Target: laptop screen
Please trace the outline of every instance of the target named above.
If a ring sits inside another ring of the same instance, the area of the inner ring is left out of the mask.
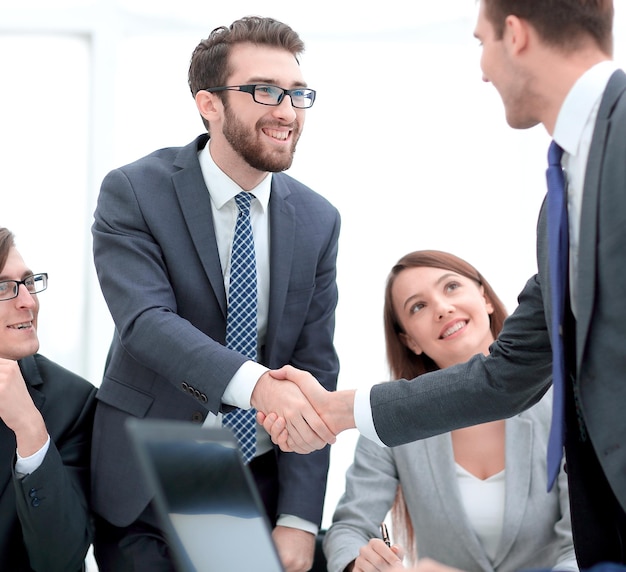
[[[180,572],[231,572],[235,571],[284,572],[270,534],[270,526],[252,476],[244,465],[234,437],[228,429],[211,429],[180,422],[130,419],[127,426],[148,482],[154,489],[155,505]]]

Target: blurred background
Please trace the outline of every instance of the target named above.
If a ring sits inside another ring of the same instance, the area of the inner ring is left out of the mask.
[[[341,211],[343,223],[338,263],[339,303],[337,311],[336,345],[341,361],[339,388],[353,388],[388,379],[382,328],[383,288],[388,271],[400,256],[412,250],[430,248],[450,251],[470,261],[490,281],[510,311],[516,307],[516,296],[535,270],[535,224],[545,189],[545,159],[549,138],[542,127],[516,132],[507,126],[496,89],[480,80],[480,47],[472,35],[476,12],[475,0],[425,1],[386,0],[383,8],[354,0],[305,2],[234,0],[222,3],[187,0],[30,0],[27,4],[0,0],[0,187],[1,191],[0,224],[16,232],[18,249],[34,272],[49,272],[50,287],[41,297],[40,330],[41,352],[99,385],[113,327],[93,270],[90,227],[101,180],[108,171],[161,147],[185,145],[204,130],[186,82],[189,59],[195,46],[216,27],[250,14],[274,17],[291,25],[305,41],[306,51],[301,63],[306,81],[318,94],[289,173],[329,199]],[[333,449],[323,525],[328,526],[342,489],[358,433],[351,431],[342,434]],[[626,67],[626,8],[622,0],[616,3],[615,60]]]

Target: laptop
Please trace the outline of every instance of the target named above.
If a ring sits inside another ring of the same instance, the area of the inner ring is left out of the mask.
[[[271,536],[271,529],[261,499],[250,471],[244,464],[235,438],[228,428],[207,428],[184,422],[130,418],[126,425],[146,479],[155,496],[155,506],[179,572],[284,572]]]

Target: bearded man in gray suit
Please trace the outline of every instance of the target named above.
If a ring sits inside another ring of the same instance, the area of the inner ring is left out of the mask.
[[[269,376],[266,368],[292,364],[312,371],[326,390],[335,390],[339,364],[333,344],[335,307],[337,303],[336,264],[340,219],[337,210],[324,198],[282,172],[290,167],[308,108],[314,103],[315,91],[307,87],[297,60],[305,45],[291,28],[270,18],[248,17],[216,29],[194,49],[189,70],[189,85],[207,131],[186,147],[163,149],[108,174],[103,181],[93,224],[94,258],[99,280],[116,328],[98,398],[94,427],[92,501],[97,516],[95,554],[101,571],[174,570],[167,544],[150,502],[152,496],[142,477],[124,428],[127,417],[169,419],[208,424],[220,423],[220,415],[234,408],[267,410],[285,405],[284,413],[297,412],[294,428],[304,436],[316,426],[323,432],[324,425],[296,384],[281,384]],[[278,451],[260,426],[256,432],[256,453],[249,466],[263,497],[281,560],[288,572],[303,572],[311,568],[317,531],[321,521],[329,459],[328,447],[309,458]],[[256,267],[256,308],[249,313],[256,326],[255,360],[227,344],[228,293],[233,291],[231,253],[238,210],[235,197],[252,194],[250,212]]]
[[[613,45],[613,4],[611,0],[566,0],[539,2],[512,0],[481,0],[475,35],[482,45],[481,66],[484,80],[493,83],[503,99],[508,123],[515,128],[529,128],[541,122],[564,152],[562,162],[568,186],[569,238],[569,284],[565,318],[555,332],[551,325],[551,282],[548,258],[546,203],[540,213],[537,244],[538,274],[529,280],[519,299],[519,305],[486,356],[476,356],[467,363],[422,376],[416,382],[400,381],[375,385],[368,391],[347,391],[331,395],[320,392],[307,374],[288,369],[274,375],[298,381],[310,396],[333,433],[356,425],[362,433],[391,447],[465,426],[514,415],[536,403],[551,386],[552,344],[562,336],[566,356],[565,405],[565,450],[575,548],[581,569],[606,561],[626,564],[626,278],[626,75],[611,61]],[[284,429],[284,420],[272,414],[265,419],[266,428],[284,449],[305,452],[317,445],[300,449]]]

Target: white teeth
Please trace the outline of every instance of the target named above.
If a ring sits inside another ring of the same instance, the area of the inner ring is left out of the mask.
[[[268,130],[267,133],[270,136],[276,139],[282,140],[286,140],[288,137],[288,132],[282,131],[278,131]]]
[[[31,326],[31,322],[28,322],[24,323],[18,324],[11,326],[10,327],[10,328],[17,329],[19,330],[28,328]]]
[[[463,328],[466,324],[466,322],[462,321],[458,322],[450,328],[443,333],[441,337],[445,338],[453,334]]]

